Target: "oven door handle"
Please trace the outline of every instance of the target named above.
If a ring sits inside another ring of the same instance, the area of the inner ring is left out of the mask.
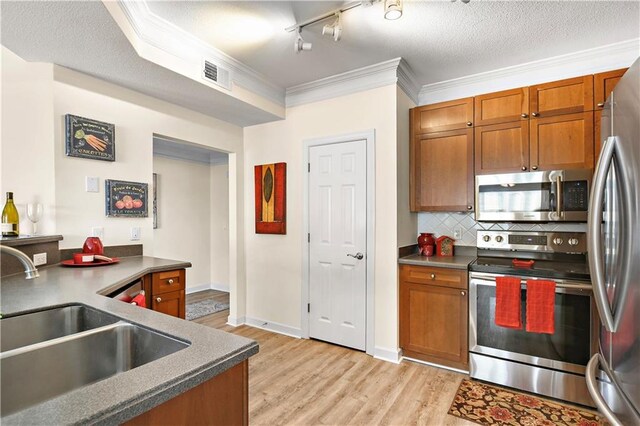
[[[621,422],[616,418],[614,412],[610,409],[605,400],[599,391],[596,376],[599,365],[600,366],[602,358],[600,354],[596,353],[590,360],[587,365],[586,372],[586,382],[589,393],[599,410],[606,418],[612,426],[623,426]],[[611,378],[612,376],[610,371],[604,362],[602,364],[602,370]]]
[[[494,274],[489,275],[485,275],[482,273],[476,272],[472,272],[470,275],[471,282],[472,282],[476,285],[481,285],[495,287],[496,285],[495,278],[498,276]],[[583,284],[576,282],[565,282],[554,280],[557,289],[561,289],[582,290],[590,291],[593,289],[592,285],[587,284]],[[521,288],[526,289],[526,279],[521,279]],[[532,277],[531,279],[536,279]]]
[[[607,331],[614,332],[618,329],[607,295],[604,268],[604,263],[601,225],[603,220],[603,210],[604,196],[608,173],[614,156],[616,141],[616,137],[609,137],[604,143],[595,172],[590,197],[588,216],[588,230],[587,237],[588,259],[593,285],[593,291],[597,308],[603,325]]]

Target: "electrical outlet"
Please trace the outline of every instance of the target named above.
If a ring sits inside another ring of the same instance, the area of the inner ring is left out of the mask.
[[[86,192],[99,192],[99,179],[98,177],[94,177],[86,176],[85,179],[85,188]]]
[[[454,228],[454,239],[457,240],[461,239],[463,234],[463,230],[462,227],[456,227],[458,228]]]
[[[42,253],[38,253],[33,255],[33,262],[35,266],[45,265],[47,262],[47,254],[48,253],[44,252]]]
[[[132,227],[131,230],[131,241],[136,241],[140,240],[141,230],[141,228],[139,227]]]
[[[91,236],[101,238],[99,239],[104,240],[104,228],[102,227],[93,227],[91,230]]]

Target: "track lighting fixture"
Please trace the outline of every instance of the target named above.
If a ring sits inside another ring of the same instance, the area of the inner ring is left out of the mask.
[[[399,19],[402,15],[402,0],[384,0],[384,15],[385,19],[390,20],[394,20]]]
[[[333,37],[335,42],[338,42],[341,38],[342,31],[341,20],[341,14],[339,11],[336,15],[337,17],[334,23],[330,25],[324,25],[322,31],[322,35],[327,35]]]
[[[312,43],[308,42],[305,42],[301,35],[301,28],[298,28],[298,31],[296,39],[294,43],[294,50],[297,54],[298,53],[302,51],[311,51],[312,49]]]

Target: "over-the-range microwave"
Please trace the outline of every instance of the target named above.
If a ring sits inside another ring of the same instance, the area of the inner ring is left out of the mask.
[[[475,217],[477,221],[506,222],[554,222],[558,221],[575,222],[587,222],[590,189],[593,172],[587,169],[574,169],[503,174],[481,175],[476,176],[475,197]]]

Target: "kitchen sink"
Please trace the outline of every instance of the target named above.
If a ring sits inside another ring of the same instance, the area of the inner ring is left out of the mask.
[[[186,348],[189,344],[133,324],[120,321],[115,323],[41,342],[0,353],[0,416],[6,416],[60,395],[146,364]]]
[[[33,344],[115,323],[120,319],[98,310],[82,305],[72,305],[3,319],[0,322],[0,353],[17,348]]]

